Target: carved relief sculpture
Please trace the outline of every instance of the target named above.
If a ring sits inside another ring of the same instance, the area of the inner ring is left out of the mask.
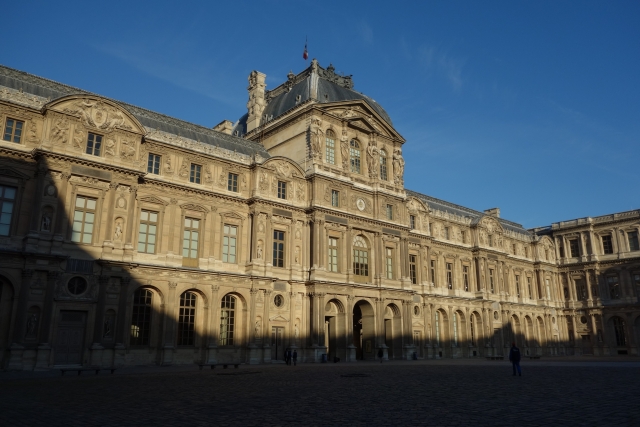
[[[120,155],[121,159],[124,160],[131,160],[134,156],[136,152],[135,145],[134,147],[134,142],[127,140],[122,140],[121,142]]]
[[[320,126],[322,122],[319,118],[312,118],[312,124],[310,128],[310,144],[312,156],[315,159],[321,159],[322,147],[322,142],[324,135],[324,133]]]
[[[29,123],[28,132],[28,136],[27,140],[30,142],[37,142],[37,124],[32,119]]]
[[[367,149],[367,164],[369,176],[371,178],[376,178],[378,175],[378,167],[377,167],[379,160],[379,151],[374,141],[370,139]]]
[[[54,122],[51,132],[51,139],[52,143],[56,144],[61,143],[65,143],[67,142],[69,127],[70,127],[67,118],[57,118]]]
[[[341,158],[342,162],[342,166],[345,171],[349,170],[349,164],[350,160],[349,151],[349,146],[347,133],[346,129],[342,129],[342,135],[340,141]]]
[[[394,181],[396,185],[403,185],[403,178],[405,162],[402,156],[400,148],[394,150],[393,157],[393,165]]]
[[[117,127],[131,130],[131,126],[125,124],[125,119],[120,111],[113,107],[100,101],[96,101],[88,99],[84,99],[75,102],[71,108],[65,108],[65,112],[72,114],[80,118],[83,123],[86,127],[94,127],[106,131],[110,131]]]
[[[188,167],[189,162],[187,159],[183,159],[183,161],[179,171],[179,176],[183,178],[187,178],[189,176],[189,172]]]
[[[75,128],[72,140],[74,149],[81,150],[83,147],[83,143],[85,139],[85,133],[79,128]]]
[[[115,156],[115,144],[116,146],[115,139],[112,137],[107,137],[105,143],[105,153],[106,155],[111,157]]]

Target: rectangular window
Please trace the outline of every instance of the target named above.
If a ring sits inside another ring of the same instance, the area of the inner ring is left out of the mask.
[[[467,232],[465,231],[461,231],[461,235],[462,243],[466,244],[467,242]]]
[[[518,275],[515,276],[516,292],[516,296],[519,298],[521,296],[520,285],[520,276]]]
[[[515,255],[517,255],[517,246],[514,242],[514,244],[512,244],[512,253]]]
[[[0,185],[0,236],[7,236],[9,235],[16,195],[16,188],[12,187],[4,186]]]
[[[532,290],[532,279],[531,277],[527,277],[527,281],[528,293],[530,299],[533,299]]]
[[[450,240],[450,227],[445,227],[445,238],[446,240]]]
[[[281,231],[274,230],[273,235],[273,267],[284,267],[285,238],[285,232]]]
[[[436,261],[432,259],[431,261],[430,259],[430,268],[431,280],[434,287],[437,286],[436,283]]]
[[[494,276],[494,269],[489,269],[490,291],[492,293],[494,293],[495,289]]]
[[[192,163],[190,167],[190,182],[193,183],[200,184],[201,182],[201,174],[202,166],[197,164]]]
[[[183,242],[183,251],[182,256],[185,258],[194,259],[198,259],[199,237],[199,224],[200,220],[192,218],[185,217],[184,223]]]
[[[416,228],[415,225],[415,216],[413,215],[409,215],[410,223],[409,225],[412,230]]]
[[[75,205],[71,239],[73,242],[84,243],[92,243],[92,236],[95,219],[96,203],[96,199],[89,198],[81,196],[77,196]]]
[[[578,298],[582,300],[587,300],[588,298],[588,291],[587,291],[585,279],[576,279],[575,281]]]
[[[386,218],[389,220],[393,220],[393,205],[387,204],[386,207]]]
[[[451,263],[446,263],[446,267],[447,283],[448,289],[453,289],[453,264]]]
[[[101,152],[102,136],[100,135],[94,134],[90,132],[88,135],[86,149],[86,153],[92,155],[96,156],[100,156]]]
[[[417,277],[416,270],[417,256],[410,253],[409,258],[409,267],[410,279],[412,284],[417,284]]]
[[[609,288],[610,298],[613,299],[619,299],[620,297],[620,291],[619,287],[618,278],[617,276],[607,276],[607,283]]]
[[[633,281],[635,284],[639,289],[640,292],[640,273],[633,273],[632,275]]]
[[[21,136],[24,124],[24,122],[18,120],[7,118],[5,126],[3,139],[10,142],[19,143],[21,142]]]
[[[385,249],[386,255],[386,275],[387,279],[393,279],[393,249],[391,248],[387,248]]]
[[[629,247],[630,251],[636,251],[640,250],[639,240],[637,231],[633,231],[635,232],[630,232],[628,233],[628,237]]]
[[[161,156],[149,152],[148,157],[148,165],[147,172],[150,173],[155,174],[159,174],[160,172]]]
[[[278,181],[277,196],[278,198],[282,199],[286,199],[287,197],[287,183],[283,181]]]
[[[559,248],[559,250],[560,258],[564,258],[565,256],[564,247],[560,245]]]
[[[355,275],[362,276],[368,276],[368,250],[353,249],[353,270]]]
[[[236,226],[224,224],[223,229],[223,240],[222,261],[226,263],[236,263],[237,236],[237,231],[238,227]]]
[[[602,240],[603,250],[604,254],[612,254],[613,252],[612,238],[611,235],[605,235],[607,236],[602,236]]]
[[[145,210],[141,210],[138,243],[138,252],[143,253],[155,253],[157,232],[158,213]]]
[[[570,247],[571,257],[578,257],[580,256],[579,251],[579,244],[578,239],[573,239],[569,240],[569,242]]]
[[[238,174],[232,173],[228,173],[228,191],[237,192],[238,192]]]
[[[338,239],[330,237],[329,240],[328,258],[329,272],[338,272]]]
[[[335,190],[331,190],[331,205],[334,207],[339,207],[339,191]]]
[[[331,136],[327,135],[326,140],[326,163],[331,164],[335,164],[335,139]]]
[[[470,290],[469,283],[469,267],[467,266],[463,266],[463,273],[464,289],[465,291],[469,291]]]
[[[380,163],[380,179],[386,181],[388,180],[387,165],[387,158],[385,150],[381,150],[379,159]]]
[[[352,140],[351,142],[350,155],[350,160],[351,172],[360,174],[361,169],[361,153],[358,147],[353,145],[358,143]]]

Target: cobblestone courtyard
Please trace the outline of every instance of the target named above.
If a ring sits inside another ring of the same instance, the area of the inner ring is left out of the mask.
[[[221,369],[197,371],[197,367],[146,367],[123,369],[111,376],[107,373],[59,376],[59,372],[35,373],[0,373],[0,426],[55,426],[212,425],[436,425],[545,425],[640,426],[640,362],[633,358],[627,362],[537,361],[523,363],[523,377],[513,377],[508,362],[454,360],[378,363],[300,365],[242,366],[238,369]]]

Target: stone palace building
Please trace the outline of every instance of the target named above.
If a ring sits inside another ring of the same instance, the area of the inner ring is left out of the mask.
[[[296,349],[301,363],[337,358],[344,362],[374,359],[380,350],[387,359],[499,357],[507,354],[511,342],[516,341],[526,355],[638,355],[640,343],[640,210],[576,219],[530,230],[500,217],[499,208],[479,212],[404,188],[404,140],[381,105],[354,89],[353,79],[313,62],[299,74],[290,73],[281,85],[267,91],[264,74],[254,71],[249,75],[247,113],[235,123],[226,120],[210,129],[6,67],[0,68],[0,368],[26,370],[65,365],[104,366],[241,362],[255,364],[282,361],[285,349]]]

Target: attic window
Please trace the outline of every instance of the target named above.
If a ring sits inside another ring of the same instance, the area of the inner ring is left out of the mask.
[[[324,94],[325,99],[328,100],[328,94]]]
[[[239,131],[235,130],[237,131],[234,131],[234,136],[238,136],[239,135]]]
[[[301,95],[297,95],[296,98],[296,104],[300,102],[301,100]]]

